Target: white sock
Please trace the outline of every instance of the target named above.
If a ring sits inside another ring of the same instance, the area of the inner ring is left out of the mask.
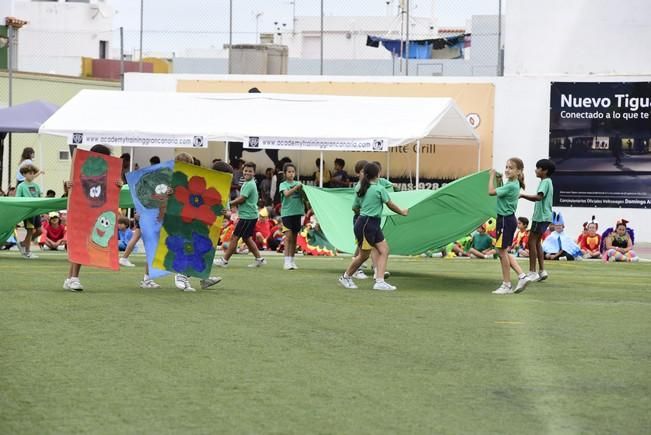
[[[375,282],[377,283],[381,283],[385,281],[384,280],[383,278],[375,278]]]
[[[295,262],[295,260],[294,256],[291,256],[290,258],[290,262],[293,263]]]
[[[503,282],[503,285],[508,288],[511,288],[511,284],[512,286],[511,282]]]
[[[346,273],[348,272],[344,272],[343,277],[347,279],[352,278]]]
[[[526,275],[524,272],[519,275],[518,276],[519,279],[525,278],[526,276]]]
[[[150,279],[149,276],[150,275],[145,274],[143,279],[144,281],[148,281]]]

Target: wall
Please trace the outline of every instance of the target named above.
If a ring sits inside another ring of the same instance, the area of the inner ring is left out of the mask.
[[[76,76],[80,76],[82,65],[81,56],[96,58],[99,57],[100,40],[108,41],[109,47],[112,39],[112,22],[113,10],[105,3],[77,3],[30,1],[15,1],[14,6],[14,16],[30,22],[19,31],[18,70],[24,71]]]
[[[15,73],[13,80],[13,104],[15,105],[39,99],[58,105],[62,105],[82,89],[98,89],[119,90],[119,83],[96,80],[80,79],[35,74]],[[61,150],[68,150],[67,139],[59,137],[31,134],[13,134],[13,155],[11,159],[11,167],[12,175],[11,184],[15,186],[15,173],[22,149],[29,146],[35,149],[37,153],[35,163],[47,172],[37,179],[44,190],[54,189],[59,197],[62,192],[62,182],[68,179],[70,168],[69,161],[60,161],[57,154]],[[6,103],[8,86],[6,72],[0,72],[0,104]],[[7,184],[7,168],[6,163],[3,172],[3,189]],[[41,144],[43,152],[38,152]],[[5,148],[7,148],[7,140],[5,140]]]
[[[495,102],[492,165],[501,172],[507,159],[513,156],[518,156],[524,160],[526,168],[527,191],[531,192],[538,185],[534,172],[534,165],[537,160],[548,156],[549,121],[549,102],[550,82],[555,81],[651,81],[651,75],[633,77],[604,77],[566,76],[544,77],[495,77],[473,78],[375,77],[357,78],[353,77],[275,76],[261,76],[257,77],[263,87],[264,82],[313,81],[318,85],[319,81],[330,82],[363,81],[371,85],[378,83],[495,83]],[[620,217],[627,217],[637,232],[638,242],[651,242],[651,227],[645,224],[651,219],[651,210],[641,209],[588,208],[572,207],[559,207],[572,234],[577,231],[581,224],[595,214],[602,224],[609,226]],[[237,83],[244,83],[256,78],[251,76],[190,75],[145,75],[127,74],[125,85],[127,90],[160,90],[175,91],[178,80],[231,80]],[[524,200],[519,203],[518,214],[528,216],[532,214],[533,204]],[[402,94],[396,86],[396,95]]]
[[[509,1],[506,19],[507,28],[505,44],[505,75],[617,74],[621,75],[636,74],[648,74],[651,70],[651,57],[643,54],[648,52],[648,42],[651,38],[651,27],[648,20],[651,15],[651,3],[647,0],[545,0]]]

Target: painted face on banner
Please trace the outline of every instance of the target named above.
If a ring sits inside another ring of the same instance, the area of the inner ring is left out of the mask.
[[[108,211],[101,214],[98,218],[92,230],[91,239],[97,245],[104,248],[108,247],[109,242],[115,233],[116,216],[114,212]]]

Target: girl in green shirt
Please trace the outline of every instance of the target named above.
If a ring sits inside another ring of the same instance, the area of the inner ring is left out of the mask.
[[[281,196],[281,217],[286,236],[284,255],[284,270],[293,270],[298,269],[295,262],[294,257],[296,249],[296,244],[297,236],[301,229],[302,225],[301,221],[305,211],[301,194],[302,190],[302,183],[295,180],[296,172],[296,168],[293,163],[286,163],[283,168],[285,180],[280,184],[279,189]]]
[[[358,288],[352,279],[352,275],[372,254],[376,268],[376,277],[373,290],[389,291],[396,290],[396,288],[383,280],[389,253],[389,248],[381,229],[381,216],[385,203],[389,209],[402,216],[407,216],[409,210],[400,208],[390,200],[389,195],[385,188],[377,183],[379,168],[373,163],[369,163],[364,166],[363,176],[360,182],[360,187],[356,194],[353,210],[360,215],[355,224],[354,231],[360,251],[359,255],[353,258],[348,268],[339,279],[339,283],[346,288]]]
[[[496,242],[495,246],[499,255],[503,280],[501,286],[491,293],[501,295],[519,293],[524,290],[529,281],[513,255],[509,254],[508,250],[512,243],[517,225],[515,213],[520,195],[520,190],[525,188],[523,171],[524,167],[522,160],[514,157],[507,160],[504,173],[506,181],[502,186],[495,188],[495,169],[490,171],[488,187],[488,194],[497,197]],[[514,291],[512,287],[510,273],[511,267],[518,275],[518,283]]]

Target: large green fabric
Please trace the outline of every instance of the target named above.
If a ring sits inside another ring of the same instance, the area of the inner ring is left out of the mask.
[[[67,198],[32,198],[0,197],[0,241],[3,242],[8,239],[18,223],[27,218],[38,215],[67,209]],[[133,202],[127,185],[124,185],[120,193],[119,207],[123,208],[134,208]]]
[[[435,191],[425,190],[402,192],[390,192],[391,200],[402,208],[409,208],[409,215],[405,217],[396,215],[385,207],[383,214],[383,231],[390,248],[391,253],[403,255],[417,255],[432,249],[438,249],[466,235],[495,214],[496,206],[495,198],[487,195],[488,172],[484,171],[457,180]],[[353,213],[351,208],[354,198],[354,189],[321,189],[305,185],[304,189],[324,233],[328,240],[340,251],[351,253],[355,251],[355,240],[353,232]]]

